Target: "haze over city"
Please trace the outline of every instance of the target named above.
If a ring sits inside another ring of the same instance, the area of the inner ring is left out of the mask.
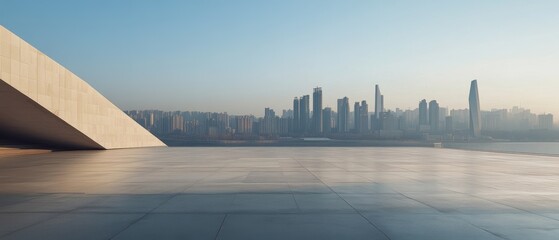
[[[468,107],[467,97],[470,80],[479,79],[481,106],[483,110],[521,106],[534,112],[559,114],[556,92],[559,87],[559,70],[555,64],[559,60],[558,1],[540,1],[528,5],[509,1],[470,1],[461,3],[441,1],[422,2],[412,1],[386,2],[348,1],[287,1],[267,2],[251,1],[193,2],[177,1],[151,2],[129,1],[61,1],[35,2],[7,0],[0,11],[0,22],[87,81],[122,109],[190,110],[262,115],[264,108],[289,109],[293,97],[312,93],[313,87],[322,86],[324,107],[336,107],[336,99],[348,96],[351,102],[365,100],[372,103],[374,96],[374,84],[381,84],[387,108],[415,109],[420,99],[435,99],[444,107],[460,109]]]

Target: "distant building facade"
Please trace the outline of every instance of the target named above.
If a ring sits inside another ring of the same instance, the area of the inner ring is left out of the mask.
[[[382,112],[384,112],[384,97],[381,93],[379,85],[375,85],[375,109],[374,116],[371,121],[373,130],[381,130],[382,128]]]
[[[309,122],[310,118],[310,108],[309,110],[310,104],[310,99],[309,95],[303,95],[299,100],[300,105],[299,110],[300,110],[299,117],[300,117],[299,124],[299,132],[302,133],[308,133],[310,125]]]
[[[312,127],[313,133],[317,134],[321,134],[323,131],[323,122],[322,101],[322,89],[319,87],[315,88],[314,87],[313,98],[313,108],[312,123]]]
[[[349,117],[350,113],[349,108],[349,99],[346,97],[337,100],[337,110],[338,114],[337,119],[337,129],[339,133],[345,133],[349,132],[349,121],[350,121]]]
[[[420,131],[423,127],[424,128],[429,125],[428,116],[428,105],[426,100],[424,99],[419,102],[419,127]]]
[[[439,105],[436,100],[433,100],[429,102],[429,122],[430,130],[433,132],[435,132],[439,130]]]
[[[477,80],[473,80],[471,83],[470,91],[469,96],[469,117],[470,135],[473,137],[481,137],[481,115],[478,89]]]
[[[553,115],[551,114],[540,114],[542,115],[538,115],[538,121],[539,129],[543,129],[548,130],[553,129]]]

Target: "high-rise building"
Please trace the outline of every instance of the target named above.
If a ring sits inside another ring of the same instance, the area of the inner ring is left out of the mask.
[[[365,100],[363,100],[359,109],[359,119],[360,117],[358,128],[360,133],[367,133],[369,130],[369,125],[368,127],[369,121],[368,105]]]
[[[280,118],[276,116],[276,119],[275,119],[277,126],[277,133],[281,136],[286,136],[288,135],[290,118]]]
[[[307,133],[309,129],[310,124],[309,123],[310,110],[309,107],[310,96],[308,95],[303,95],[299,100],[300,105],[299,109],[300,111],[299,118],[300,116],[299,124],[300,132],[303,133]]]
[[[327,134],[332,132],[332,111],[330,107],[327,107],[323,109],[323,132]]]
[[[184,119],[182,115],[180,115],[180,112],[176,112],[172,115],[171,120],[171,131],[180,133],[184,132]]]
[[[445,118],[449,115],[449,111],[448,108],[444,107],[440,107],[439,110],[439,130],[441,130],[445,129],[446,123]]]
[[[372,123],[373,123],[373,128],[374,130],[378,130],[382,129],[382,122],[381,114],[384,110],[384,97],[381,93],[379,85],[375,85],[375,111]]]
[[[470,91],[469,96],[469,119],[470,133],[472,137],[481,137],[481,116],[480,109],[479,94],[478,89],[477,80],[473,80],[471,83]]]
[[[238,134],[242,134],[244,135],[253,133],[252,132],[253,124],[252,117],[250,116],[237,116],[236,119],[237,117],[236,125],[237,125],[236,129]]]
[[[295,97],[293,101],[293,132],[295,133],[299,133],[300,131],[300,102],[298,97]]]
[[[421,129],[421,126],[424,126],[429,124],[428,119],[428,105],[426,100],[424,99],[419,102],[419,125]]]
[[[314,87],[313,98],[313,108],[312,123],[312,127],[313,133],[318,134],[322,133],[323,129],[323,122],[322,101],[322,91],[320,87],[316,87],[315,89]]]
[[[337,100],[338,109],[337,110],[338,114],[337,121],[337,129],[339,133],[347,133],[349,130],[349,99],[346,97]]]
[[[265,115],[263,119],[261,119],[260,132],[262,134],[269,135],[273,135],[278,134],[279,130],[279,126],[278,121],[279,123],[279,118],[277,118],[274,110],[270,108],[265,108]]]
[[[445,119],[445,126],[446,132],[449,132],[450,133],[454,131],[453,120],[452,116],[446,116]]]
[[[469,110],[467,109],[453,109],[451,110],[450,111],[450,115],[452,118],[453,124],[453,128],[457,130],[464,130],[469,128]]]
[[[293,117],[293,110],[289,109],[287,110],[283,109],[285,110],[282,110],[282,113],[281,118],[292,119]]]
[[[439,129],[439,105],[436,100],[433,100],[429,102],[429,120],[430,130],[433,131],[438,131]]]
[[[551,114],[540,114],[542,115],[538,115],[538,125],[539,129],[542,129],[549,130],[553,128],[553,115]]]
[[[155,117],[153,112],[149,113],[148,129],[152,129],[154,125],[155,121]]]
[[[361,107],[359,102],[355,102],[354,105],[354,128],[355,132],[359,132],[360,126],[361,125],[360,122],[361,118],[360,117],[360,109]]]

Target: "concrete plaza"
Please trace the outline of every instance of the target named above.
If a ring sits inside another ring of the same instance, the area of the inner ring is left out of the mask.
[[[559,158],[555,157],[427,148],[295,148],[279,147],[225,148],[153,148],[100,151],[72,151],[20,156],[0,156],[0,239],[333,239],[445,239],[559,239]]]

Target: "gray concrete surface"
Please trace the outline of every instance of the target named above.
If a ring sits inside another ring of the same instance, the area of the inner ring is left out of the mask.
[[[559,157],[521,155],[426,148],[160,148],[61,152],[33,155],[0,157],[0,239],[393,239],[469,239],[556,239],[559,234]]]

